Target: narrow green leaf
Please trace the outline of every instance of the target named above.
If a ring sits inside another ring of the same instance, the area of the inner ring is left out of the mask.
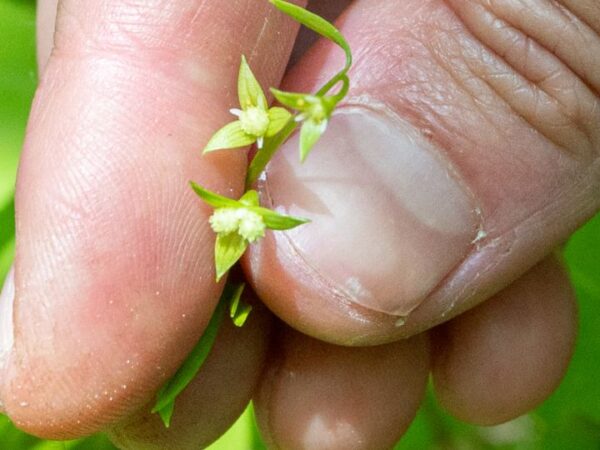
[[[246,206],[251,207],[259,206],[259,195],[257,191],[253,190],[249,190],[240,198],[239,203],[240,203]]]
[[[281,107],[273,107],[268,110],[269,120],[269,126],[266,133],[266,137],[270,137],[281,131],[291,118],[292,114],[286,109]]]
[[[260,85],[251,70],[246,60],[245,56],[242,56],[241,61],[238,78],[238,95],[241,109],[246,109],[250,107],[258,107],[267,111],[268,106],[267,100]]]
[[[241,122],[239,120],[230,123],[224,126],[213,135],[202,152],[205,154],[217,150],[239,148],[247,146],[255,142],[256,138],[246,133],[242,128]]]
[[[162,411],[166,418],[170,420],[169,405],[174,402],[177,396],[183,391],[196,375],[208,356],[213,345],[221,322],[223,318],[226,308],[229,303],[230,290],[224,289],[223,293],[211,318],[207,327],[198,342],[181,367],[175,374],[163,387],[157,395],[157,401],[151,412],[157,412]]]
[[[230,317],[235,325],[239,327],[243,326],[246,321],[248,316],[252,310],[252,306],[244,302],[241,298],[245,285],[246,284],[242,283],[237,286],[233,295],[230,301]]]
[[[306,120],[302,125],[300,133],[300,159],[302,163],[304,161],[314,146],[326,129],[327,123],[326,119],[318,123],[310,120]]]
[[[234,200],[220,195],[208,190],[204,188],[192,181],[190,184],[192,188],[199,197],[205,202],[214,208],[232,207],[236,208],[241,206],[239,201]]]
[[[218,235],[215,244],[215,254],[216,280],[219,281],[227,272],[241,257],[248,246],[248,242],[236,232],[235,232],[224,235]]]
[[[157,411],[165,427],[168,428],[170,427],[171,420],[174,410],[174,404],[175,404],[174,400],[168,403],[161,409]]]
[[[261,215],[267,228],[274,230],[287,230],[309,222],[309,220],[305,219],[282,215],[270,209],[262,207],[251,207],[250,210]]]
[[[346,58],[345,72],[352,65],[352,56],[350,48],[346,40],[336,27],[321,17],[305,9],[298,6],[282,0],[269,0],[275,7],[308,28],[332,41],[344,50]]]

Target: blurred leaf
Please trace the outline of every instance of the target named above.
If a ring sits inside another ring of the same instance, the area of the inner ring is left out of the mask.
[[[30,2],[15,1],[11,2],[0,2],[0,184],[0,207],[4,206],[8,201],[14,190],[17,163],[20,149],[22,145],[27,117],[36,84],[35,45],[34,33],[35,21],[34,13],[35,5]]]
[[[15,198],[11,197],[8,203],[4,207],[0,209],[0,224],[3,224],[0,228],[0,251],[13,239],[15,231],[14,216],[14,199]]]
[[[257,429],[254,417],[254,410],[251,402],[242,415],[228,431],[218,440],[206,449],[209,450],[267,450],[261,439]]]

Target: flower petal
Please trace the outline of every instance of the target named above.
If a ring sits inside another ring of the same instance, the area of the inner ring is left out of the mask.
[[[324,120],[319,123],[311,120],[305,120],[303,123],[300,133],[300,160],[303,162],[326,129],[327,125],[327,120]]]
[[[262,217],[267,228],[273,230],[287,230],[309,222],[311,222],[306,219],[283,215],[264,207],[250,207],[248,209],[258,214]]]
[[[256,138],[246,133],[242,128],[240,121],[235,121],[226,125],[216,132],[211,138],[202,152],[207,153],[217,150],[236,148],[245,147],[255,142]]]
[[[257,191],[253,190],[248,190],[239,200],[240,203],[246,206],[251,207],[259,206],[259,195]]]
[[[268,110],[269,122],[269,126],[266,133],[266,137],[270,137],[276,134],[283,129],[284,126],[288,123],[292,116],[292,115],[287,109],[280,107],[273,107]]]
[[[258,107],[266,111],[268,107],[267,100],[260,85],[251,70],[246,60],[245,56],[242,56],[238,79],[238,95],[241,108],[246,109],[253,106]]]
[[[282,104],[290,108],[300,111],[304,111],[312,104],[316,103],[320,101],[319,97],[311,94],[299,93],[282,91],[274,88],[270,88],[270,90],[277,100]]]
[[[219,281],[227,272],[241,257],[245,251],[249,243],[241,236],[236,232],[235,232],[224,235],[217,235],[215,246],[215,254],[216,280]]]

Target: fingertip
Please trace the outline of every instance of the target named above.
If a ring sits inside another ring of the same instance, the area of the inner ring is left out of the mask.
[[[150,404],[109,430],[109,437],[119,448],[141,450],[180,449],[205,448],[227,430],[241,414],[248,403],[260,378],[267,351],[270,334],[271,316],[264,307],[256,306],[243,327],[238,327],[225,317],[214,346],[209,356],[195,378],[176,400],[176,405],[170,427],[166,429],[158,415],[149,413]]]
[[[433,379],[436,395],[442,406],[459,419],[481,425],[489,425],[501,423],[528,412],[550,395],[557,387],[565,374],[573,351],[576,332],[576,311],[574,295],[562,265],[554,259],[548,259],[539,264],[518,281],[485,303],[441,326],[433,334]]]
[[[267,441],[272,448],[301,449],[370,449],[379,450],[392,447],[404,432],[412,420],[423,396],[429,366],[427,340],[423,335],[404,341],[377,347],[363,348],[341,347],[325,343],[287,329],[277,337],[277,350],[272,354],[255,400],[258,423]]]

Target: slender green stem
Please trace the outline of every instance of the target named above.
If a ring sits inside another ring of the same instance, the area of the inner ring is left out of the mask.
[[[248,169],[246,180],[246,189],[250,189],[256,181],[270,160],[281,146],[294,131],[298,125],[292,118],[277,135],[266,140],[263,148],[256,153]]]

